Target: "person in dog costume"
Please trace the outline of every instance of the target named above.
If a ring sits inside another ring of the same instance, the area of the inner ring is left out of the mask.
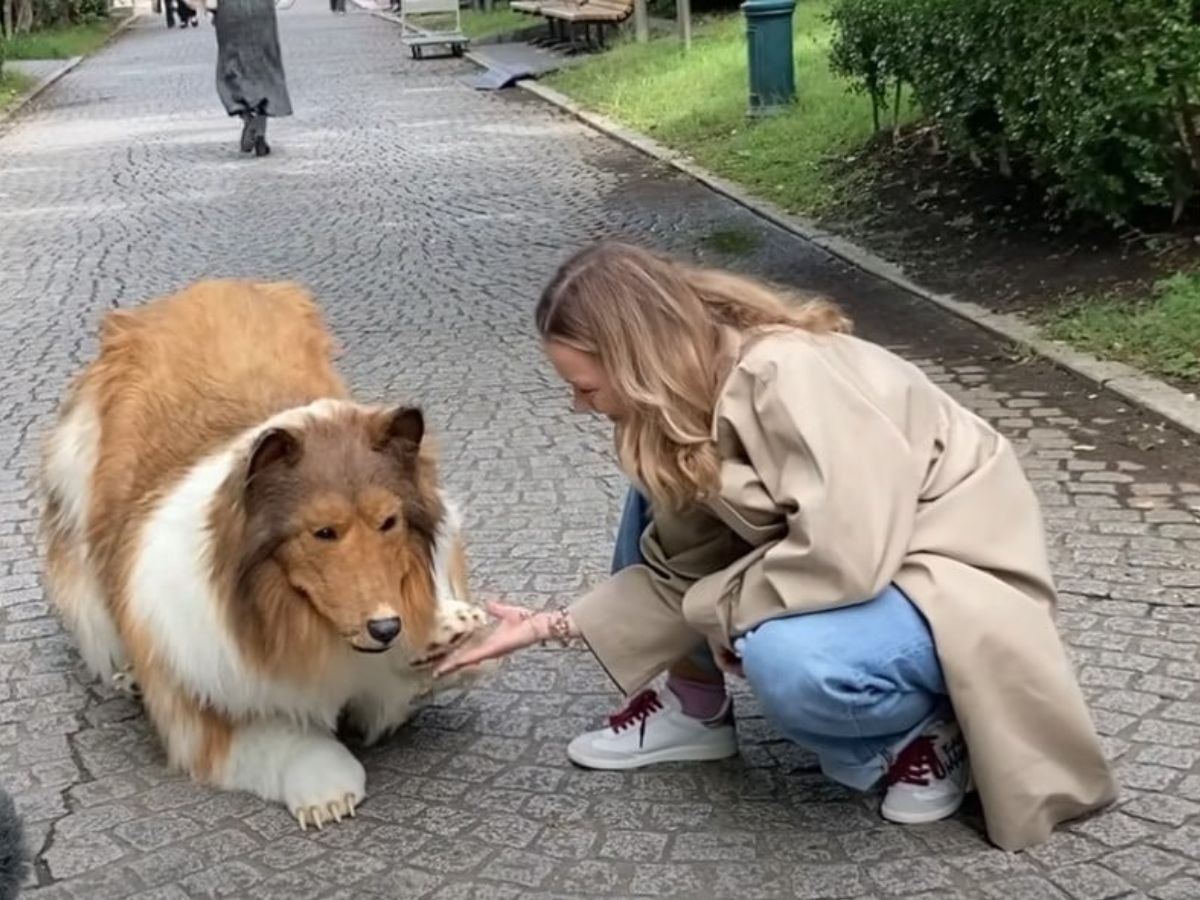
[[[836,307],[815,298],[793,304],[768,286],[725,272],[698,268],[633,246],[604,242],[580,251],[560,268],[536,306],[536,326],[551,364],[573,390],[575,410],[602,414],[614,422],[617,457],[633,484],[618,534],[614,576],[564,609],[537,613],[494,602],[495,629],[487,641],[442,663],[443,672],[550,639],[582,638],[617,685],[634,699],[602,729],[575,738],[567,752],[576,764],[595,769],[629,769],[660,762],[718,759],[737,754],[734,724],[723,673],[744,676],[767,718],[783,735],[815,754],[825,775],[856,790],[883,788],[882,817],[897,823],[927,823],[951,816],[977,787],[991,841],[1012,852],[1042,842],[1057,824],[1104,807],[1116,798],[1116,785],[1055,623],[1056,598],[1038,502],[1009,442],[904,359],[849,334],[849,324]],[[670,672],[662,693],[645,689],[663,671]]]

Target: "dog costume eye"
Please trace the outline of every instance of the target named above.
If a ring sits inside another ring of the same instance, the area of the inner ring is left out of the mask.
[[[392,530],[397,524],[397,516],[390,516],[384,520],[380,527],[380,532],[387,532]]]
[[[326,541],[333,541],[337,539],[337,533],[335,529],[331,527],[324,527],[313,532],[313,536],[319,540]]]

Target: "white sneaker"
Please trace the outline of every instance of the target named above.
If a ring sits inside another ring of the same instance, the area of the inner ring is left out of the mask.
[[[679,698],[668,688],[661,695],[650,689],[638,695],[621,711],[609,718],[609,727],[578,736],[567,747],[567,756],[578,765],[589,769],[619,770],[632,769],[659,763],[709,761],[732,757],[738,753],[736,734],[732,721],[731,704],[729,698],[718,715],[706,721],[684,715]]]
[[[887,789],[881,809],[882,816],[889,821],[901,824],[919,824],[935,822],[948,817],[957,811],[971,787],[970,771],[966,745],[958,725],[953,722],[938,722],[897,754],[886,776]]]

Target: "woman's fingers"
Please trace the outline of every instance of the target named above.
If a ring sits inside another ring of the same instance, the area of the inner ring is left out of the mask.
[[[438,677],[480,662],[501,657],[537,642],[537,634],[526,611],[515,607],[492,613],[500,617],[500,622],[490,634],[478,643],[467,644],[453,652],[434,669],[434,676]]]
[[[520,607],[502,603],[496,600],[489,600],[485,601],[485,609],[495,618],[505,621],[521,620],[529,618],[532,614],[530,611]]]
[[[481,662],[502,657],[510,653],[538,642],[541,638],[533,620],[536,613],[523,607],[506,604],[492,598],[484,599],[484,608],[495,621],[493,631],[477,643],[471,642],[451,653],[433,670],[434,677],[440,677]]]

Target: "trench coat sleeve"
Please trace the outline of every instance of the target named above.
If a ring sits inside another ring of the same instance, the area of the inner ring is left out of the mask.
[[[702,638],[687,626],[680,609],[681,594],[668,583],[657,579],[651,568],[639,565],[623,570],[574,602],[570,608],[571,615],[586,644],[606,672],[623,693],[632,694],[697,645]]]
[[[808,612],[866,601],[879,593],[897,574],[906,555],[913,532],[928,451],[911,446],[906,429],[883,413],[848,374],[811,347],[797,343],[792,351],[735,371],[726,390],[723,414],[735,430],[749,462],[762,481],[762,488],[786,517],[786,532],[742,572],[738,586],[717,584],[718,576],[700,581],[685,600],[685,612],[700,619],[704,609],[722,609],[712,593],[727,593],[725,630],[737,633],[773,612]]]
[[[684,594],[697,580],[745,556],[751,548],[722,522],[699,508],[689,513],[655,513],[652,522],[641,538],[640,545],[645,564],[625,569],[577,599],[570,607],[573,620],[588,646],[614,682],[626,694],[633,693],[705,640],[684,618],[681,607]]]

